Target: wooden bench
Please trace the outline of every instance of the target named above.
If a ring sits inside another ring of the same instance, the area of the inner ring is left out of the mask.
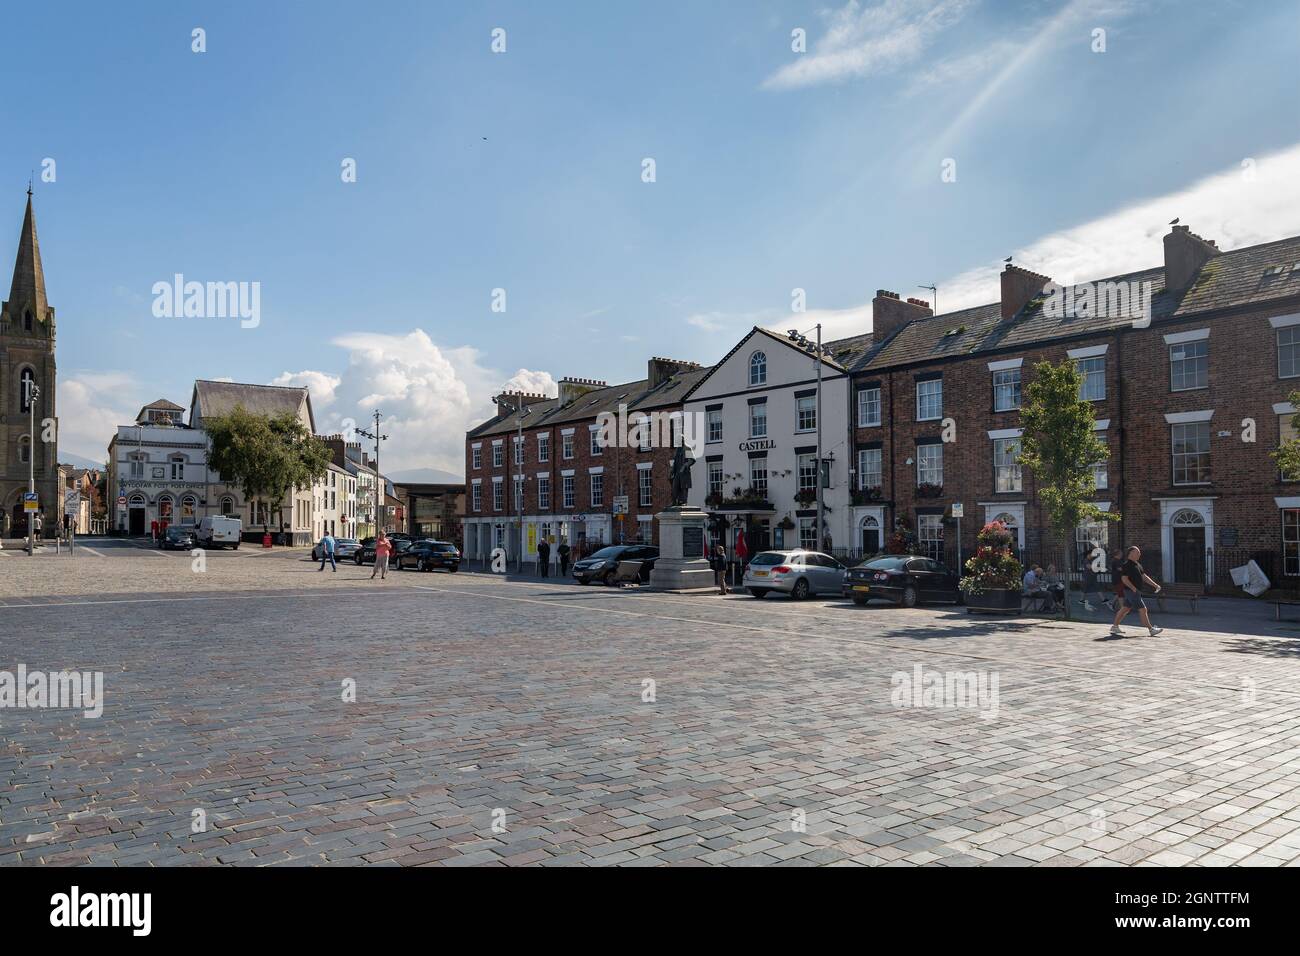
[[[1281,621],[1281,611],[1283,606],[1300,606],[1300,600],[1290,599],[1272,599],[1275,609],[1275,619]]]
[[[1197,602],[1203,593],[1203,589],[1198,585],[1186,584],[1171,584],[1162,586],[1161,590],[1155,595],[1160,612],[1166,612],[1165,603],[1167,599],[1184,600],[1190,603],[1192,614],[1197,613]]]

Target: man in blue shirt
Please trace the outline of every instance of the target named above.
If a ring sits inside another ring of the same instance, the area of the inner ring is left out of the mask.
[[[331,534],[327,531],[323,536],[320,542],[319,549],[321,556],[321,564],[317,571],[323,571],[327,560],[330,564],[334,572],[337,572],[337,566],[335,560],[335,540]]]

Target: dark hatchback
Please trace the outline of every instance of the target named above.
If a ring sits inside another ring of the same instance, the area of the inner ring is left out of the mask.
[[[607,585],[612,585],[619,561],[642,561],[639,576],[642,583],[647,582],[659,553],[658,548],[645,545],[620,545],[603,548],[575,563],[572,569],[572,575],[580,584],[586,584],[592,581],[600,581]]]
[[[375,540],[372,536],[364,539],[354,553],[355,564],[375,563]],[[399,557],[414,543],[406,539],[396,539],[389,535],[389,539],[392,549],[389,560],[390,567],[396,567]]]
[[[960,603],[961,599],[957,578],[944,564],[925,557],[910,555],[876,557],[845,572],[843,595],[852,599],[855,604],[863,605],[873,598],[889,600],[909,608],[928,601]]]
[[[411,569],[422,571],[430,571],[440,568],[452,572],[458,571],[461,555],[453,543],[429,540],[420,540],[396,554],[392,562],[398,570]]]
[[[174,527],[169,527],[164,534],[159,537],[158,548],[166,550],[191,550],[197,547],[197,539],[193,530]]]

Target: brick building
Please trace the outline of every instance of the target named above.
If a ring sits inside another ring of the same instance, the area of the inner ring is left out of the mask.
[[[873,301],[877,343],[855,368],[854,444],[858,463],[854,510],[859,546],[870,548],[902,518],[926,549],[952,560],[956,542],[950,507],[963,503],[962,551],[969,555],[980,524],[1000,516],[1011,524],[1025,553],[1045,564],[1056,558],[1055,542],[1046,541],[1047,519],[1032,478],[1018,467],[1020,393],[1037,361],[1075,359],[1111,458],[1096,465],[1097,505],[1120,514],[1123,520],[1076,530],[1076,541],[1141,545],[1146,566],[1167,581],[1225,584],[1229,568],[1255,556],[1271,577],[1300,576],[1300,483],[1283,479],[1270,455],[1289,423],[1288,395],[1300,376],[1300,237],[1224,252],[1181,225],[1164,237],[1164,265],[1092,283],[1098,299],[1089,310],[1051,309],[1051,279],[1012,265],[1002,273],[1000,302],[933,317],[921,303],[904,304],[882,290]],[[1139,289],[1149,282],[1149,320],[1131,309],[1101,307],[1102,290]]]
[[[553,545],[564,539],[580,554],[609,543],[658,541],[653,516],[670,503],[669,465],[673,451],[668,442],[600,445],[598,418],[603,412],[634,422],[654,416],[680,416],[683,396],[705,372],[695,363],[655,357],[649,360],[645,379],[613,386],[595,379],[563,378],[557,398],[507,392],[497,396],[498,414],[466,434],[466,499],[463,526],[465,555],[470,558],[486,558],[495,547],[504,547],[512,558],[518,553],[521,523],[525,558],[535,560],[537,540],[545,536]],[[627,498],[627,514],[616,515],[615,502],[619,497]]]

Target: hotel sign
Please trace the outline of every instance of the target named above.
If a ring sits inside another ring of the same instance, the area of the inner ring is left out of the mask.
[[[739,443],[739,451],[746,452],[768,450],[775,448],[775,442],[771,439],[756,439]]]

